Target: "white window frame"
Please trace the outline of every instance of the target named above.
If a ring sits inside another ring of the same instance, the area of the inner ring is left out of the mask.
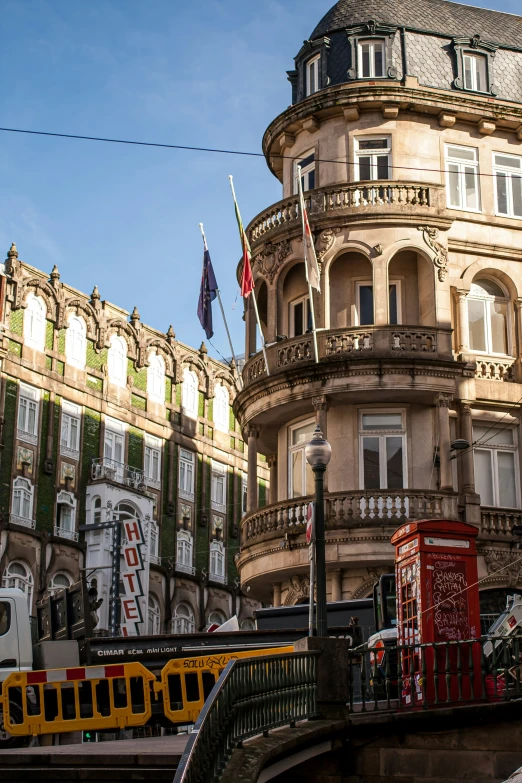
[[[315,93],[321,89],[320,84],[320,67],[321,55],[317,54],[306,62],[306,97],[307,97]]]
[[[230,400],[230,396],[227,388],[222,384],[218,384],[215,386],[214,399],[214,422],[216,430],[226,433],[229,433]]]
[[[57,497],[56,510],[56,523],[54,529],[54,535],[74,541],[78,541],[78,533],[76,530],[76,514],[77,502],[75,497],[72,493],[65,491],[60,491]],[[64,524],[63,510],[68,509],[68,524]],[[59,507],[62,509],[59,514]]]
[[[292,455],[297,451],[303,451],[302,466],[303,473],[302,478],[303,487],[306,487],[306,460],[304,452],[307,441],[303,441],[297,444],[292,444],[293,433],[296,429],[300,429],[307,426],[312,427],[312,432],[315,425],[315,419],[307,419],[288,426],[288,495],[289,499],[293,499],[293,466]],[[301,496],[295,496],[298,497],[306,497],[306,495]]]
[[[102,513],[102,504],[101,497],[97,496],[92,499],[91,512],[92,524],[98,524],[102,521],[101,517]]]
[[[373,181],[386,182],[391,180],[393,170],[392,163],[392,136],[387,134],[380,135],[363,135],[354,137],[355,167],[354,175],[356,181]],[[360,158],[370,158],[370,180],[362,180],[360,173]],[[387,156],[387,161],[388,177],[383,180],[378,178],[378,163],[377,158]],[[386,142],[386,147],[371,149],[361,149],[361,143],[372,142]],[[373,202],[374,197],[371,192],[369,201]]]
[[[469,347],[475,355],[488,356],[511,357],[513,349],[511,336],[512,330],[510,306],[510,298],[506,293],[504,297],[489,295],[480,295],[471,291],[466,298],[468,307],[470,301],[481,301],[485,303],[484,312],[486,350],[482,351]],[[500,301],[506,304],[506,343],[507,353],[496,353],[492,349],[491,310],[491,305],[496,301]],[[475,279],[477,284],[482,280],[488,280],[487,276]],[[496,280],[490,281],[503,290],[501,284]],[[469,310],[468,313],[468,329],[470,332],[469,325]],[[471,343],[471,333],[470,335],[470,345]]]
[[[488,59],[486,55],[467,52],[463,52],[462,57],[462,82],[465,90],[483,93],[489,92],[488,83],[489,85],[488,72]],[[470,79],[468,81],[467,74],[468,72],[466,68],[468,61],[471,66],[469,70]],[[483,87],[479,83],[481,75],[484,82]]]
[[[65,350],[67,363],[81,370],[85,370],[86,358],[86,349],[87,345],[86,338],[86,325],[85,321],[82,317],[72,313],[69,317],[68,326],[66,331]]]
[[[175,607],[174,614],[172,618],[172,634],[187,634],[195,632],[195,617],[194,612],[191,606],[185,602],[181,602]]]
[[[495,205],[496,215],[510,217],[514,219],[522,219],[522,214],[515,214],[513,202],[513,176],[520,179],[522,185],[522,157],[509,153],[493,152],[493,166],[495,197]],[[502,212],[499,205],[498,182],[498,177],[504,177],[506,185],[507,207],[507,211]],[[505,164],[497,163],[497,157],[517,159],[520,164],[519,168]]]
[[[59,571],[54,574],[49,581],[48,586],[48,595],[52,596],[56,593],[71,587],[73,583],[73,579],[67,572]],[[55,581],[57,577],[64,577],[68,581],[68,585],[57,585]]]
[[[179,498],[193,502],[194,498],[195,472],[195,453],[180,447],[179,458],[178,481]]]
[[[478,213],[482,212],[481,201],[481,190],[480,186],[478,148],[455,144],[445,144],[446,176],[447,204],[448,208]],[[466,182],[467,168],[472,170],[475,187],[477,206],[468,206],[466,192]],[[457,177],[457,186],[459,194],[459,203],[455,204],[451,203],[451,196],[450,177],[454,173]],[[466,160],[450,153],[451,149],[474,153],[474,160]],[[450,170],[451,165],[457,169],[455,172]]]
[[[304,335],[308,333],[307,326],[310,316],[310,306],[308,293],[303,295],[290,302],[289,303],[289,337],[295,337]],[[295,331],[295,309],[299,304],[303,304],[303,327],[307,327],[300,335],[296,335]]]
[[[62,399],[61,408],[60,450],[60,455],[71,458],[77,461],[79,458],[79,450],[81,431],[81,407]]]
[[[395,408],[393,409],[359,409],[359,481],[360,489],[366,492],[378,494],[383,491],[392,493],[401,489],[388,489],[387,484],[386,437],[402,437],[402,450],[403,490],[408,488],[407,432],[406,413],[404,409]],[[364,454],[363,441],[364,437],[379,437],[379,456],[380,488],[365,490],[364,481]],[[401,414],[401,428],[395,430],[387,429],[363,430],[363,415],[380,415]]]
[[[196,572],[193,563],[194,541],[191,532],[184,530],[178,530],[176,538],[176,569],[181,572],[193,575]]]
[[[154,520],[150,520],[148,524],[148,534],[149,542],[148,546],[149,552],[149,562],[161,565],[161,559],[159,556],[159,530],[157,522]]]
[[[384,39],[376,38],[370,39],[362,39],[358,41],[357,51],[358,57],[358,79],[370,79],[385,78],[386,74],[386,44]],[[369,73],[364,75],[363,68],[363,47],[368,46],[369,52]],[[376,51],[379,46],[382,57],[382,74],[376,74]]]
[[[182,394],[182,408],[184,415],[194,419],[198,419],[199,387],[197,374],[186,366],[183,371]]]
[[[24,344],[32,348],[41,352],[45,351],[46,331],[46,321],[47,309],[44,300],[32,292],[27,296],[26,306],[24,314]]]
[[[124,338],[119,335],[113,334],[110,339],[110,346],[108,352],[108,371],[109,381],[115,385],[125,388],[127,383],[127,344]]]
[[[151,353],[149,356],[149,364],[147,370],[147,390],[149,398],[156,403],[165,404],[165,362],[163,357],[157,353]]]
[[[221,626],[226,622],[226,618],[222,612],[218,610],[214,610],[210,612],[207,620],[207,628],[215,624]]]
[[[373,318],[371,324],[361,324],[361,308],[360,291],[362,287],[371,287],[373,296],[373,278],[366,280],[357,280],[355,283],[355,297],[354,320],[354,326],[372,326],[375,322],[375,298],[373,297]]]
[[[148,623],[147,633],[150,635],[159,635],[161,632],[161,609],[159,601],[153,593],[149,591],[147,611]]]
[[[6,567],[2,579],[2,587],[7,588],[18,588],[26,595],[29,609],[31,613],[34,582],[34,578],[31,569],[24,561],[18,560],[13,560]],[[18,565],[25,569],[25,576],[15,573],[11,573],[12,565]]]
[[[317,187],[316,176],[315,148],[302,154],[301,158],[294,161],[293,167],[294,169],[294,194],[299,193],[298,180],[298,166],[301,166],[301,179],[303,192],[313,189]],[[310,177],[313,173],[313,178]]]
[[[124,423],[109,417],[105,417],[103,462],[104,466],[115,469],[117,481],[123,479],[125,459],[125,439],[126,429]],[[121,446],[121,460],[115,458],[117,453]],[[108,456],[110,452],[113,456]]]
[[[225,464],[212,460],[211,479],[211,505],[213,510],[226,514],[227,492],[227,467]],[[221,493],[218,492],[218,487],[222,482],[222,503],[217,499]]]
[[[31,481],[25,477],[18,476],[13,480],[12,499],[12,508],[10,520],[16,524],[22,525],[25,527],[35,528],[35,522],[33,518],[34,487]]]
[[[244,517],[247,513],[248,506],[247,481],[247,476],[244,474],[242,474],[241,479],[241,516]]]
[[[17,435],[18,439],[35,445],[38,443],[39,419],[39,411],[40,393],[38,389],[20,382],[17,418]],[[30,411],[34,412],[33,428],[29,425]]]
[[[210,563],[209,578],[214,581],[226,582],[225,546],[222,540],[213,540],[210,544]]]
[[[144,475],[147,486],[159,489],[161,488],[161,474],[162,462],[161,458],[162,448],[162,443],[161,439],[146,433],[144,440]]]
[[[490,452],[490,457],[491,473],[493,493],[493,507],[498,508],[502,508],[498,478],[498,452],[515,454],[514,461],[515,491],[516,497],[516,508],[520,507],[521,494],[520,491],[520,476],[518,450],[518,436],[517,425],[505,428],[512,430],[513,440],[513,445],[505,444],[492,444],[491,441],[474,447],[474,453],[481,452]],[[493,422],[480,419],[475,419],[472,426],[488,426],[503,429],[497,421]],[[491,436],[492,432],[486,434],[486,439]],[[481,505],[485,505],[481,497]],[[477,489],[480,495],[480,486]]]

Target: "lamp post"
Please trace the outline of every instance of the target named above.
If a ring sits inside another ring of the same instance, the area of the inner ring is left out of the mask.
[[[327,614],[325,544],[324,495],[324,474],[331,457],[331,446],[324,437],[318,425],[311,440],[305,445],[305,456],[314,473],[315,483],[315,537],[316,559],[317,609],[317,637],[327,637]],[[309,600],[313,600],[312,594]]]

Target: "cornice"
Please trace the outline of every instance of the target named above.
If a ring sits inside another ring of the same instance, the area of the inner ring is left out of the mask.
[[[448,241],[448,252],[461,253],[468,255],[474,255],[485,256],[489,258],[496,258],[506,260],[522,261],[522,249],[513,247],[492,245],[466,240],[453,239],[449,236]],[[522,231],[522,226],[520,225],[513,227]]]

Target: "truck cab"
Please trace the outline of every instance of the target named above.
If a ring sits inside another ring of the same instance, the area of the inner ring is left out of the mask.
[[[0,588],[0,684],[13,672],[22,671],[32,671],[33,655],[29,612],[26,595],[20,589],[14,588]]]

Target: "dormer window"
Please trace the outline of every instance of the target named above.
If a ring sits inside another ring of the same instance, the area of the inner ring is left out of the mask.
[[[379,78],[384,76],[385,48],[384,40],[363,40],[358,42],[359,68],[359,78]]]
[[[317,55],[308,61],[306,65],[306,96],[309,96],[316,92],[320,89],[319,76],[320,55]]]
[[[488,92],[487,73],[487,65],[485,56],[479,54],[463,53],[463,60],[464,88],[471,91],[484,92]]]

